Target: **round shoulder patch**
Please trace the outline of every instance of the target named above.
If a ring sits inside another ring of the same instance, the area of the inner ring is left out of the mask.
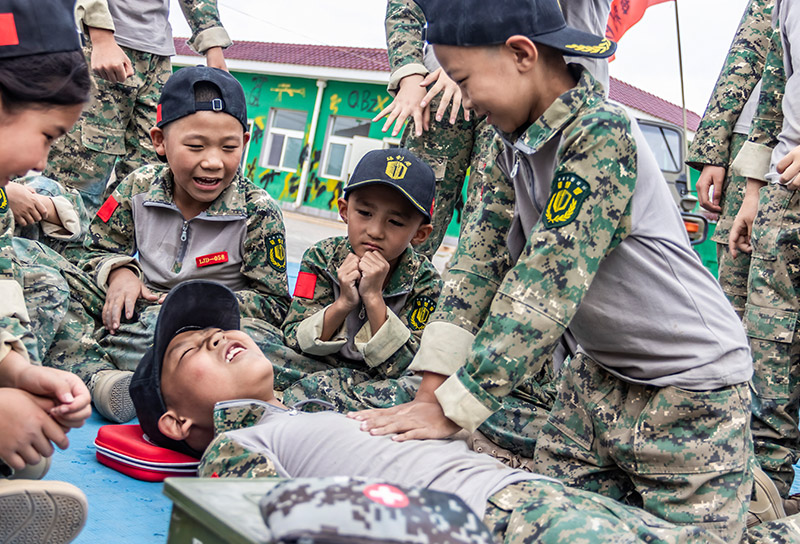
[[[413,330],[420,330],[424,328],[431,315],[434,311],[436,306],[436,302],[431,297],[424,295],[418,297],[413,301],[411,309],[408,316],[408,323]]]
[[[272,268],[279,272],[285,272],[286,268],[286,259],[285,240],[283,235],[279,234],[274,234],[267,238],[268,262]]]
[[[554,228],[564,226],[572,222],[577,216],[583,202],[591,192],[588,183],[577,175],[570,173],[565,173],[556,175],[551,186],[551,193],[542,217],[545,228]]]
[[[0,187],[0,215],[5,214],[8,208],[8,204],[7,195],[4,188]]]

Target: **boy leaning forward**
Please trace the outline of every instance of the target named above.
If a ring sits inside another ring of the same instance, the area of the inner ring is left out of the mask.
[[[517,208],[507,242],[516,262],[498,288],[487,319],[474,340],[467,363],[447,378],[440,369],[427,368],[415,402],[386,412],[355,414],[372,433],[406,432],[395,439],[447,436],[460,428],[472,431],[502,406],[501,401],[530,369],[543,365],[567,325],[580,345],[578,353],[560,373],[555,405],[538,439],[534,456],[535,470],[573,485],[638,505],[666,520],[682,524],[701,524],[730,542],[741,540],[751,487],[752,441],[749,430],[751,358],[742,326],[720,288],[691,249],[679,212],[643,135],[622,109],[604,100],[602,89],[584,69],[564,63],[563,54],[608,57],[615,48],[609,41],[567,27],[555,0],[504,0],[499,2],[419,0],[428,21],[427,37],[444,69],[461,87],[466,106],[488,117],[505,141],[498,165],[514,182]]]

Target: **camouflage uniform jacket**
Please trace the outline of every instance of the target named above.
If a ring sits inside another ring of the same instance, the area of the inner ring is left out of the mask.
[[[426,22],[423,12],[414,0],[388,0],[385,19],[387,46],[390,66],[392,71],[387,89],[391,94],[397,91],[401,80],[410,75],[425,75],[439,67],[438,63],[429,48],[425,46],[422,36]]]
[[[754,118],[747,139],[734,160],[731,166],[735,175],[766,181],[766,175],[769,171],[772,151],[777,144],[783,121],[783,113],[781,108],[786,82],[783,60],[783,49],[780,30],[776,27],[772,33],[770,44],[762,77],[762,85]]]
[[[169,166],[149,165],[135,171],[122,181],[93,219],[85,244],[85,252],[79,265],[103,289],[107,288],[108,276],[113,269],[126,265],[134,270],[149,288],[163,292],[188,279],[211,279],[225,284],[238,294],[242,316],[261,318],[278,327],[282,322],[289,304],[286,270],[284,225],[281,212],[266,192],[253,184],[238,172],[232,182],[206,210],[187,221],[173,201],[173,178]]]
[[[323,239],[307,250],[303,258],[297,284],[313,284],[313,292],[308,292],[308,297],[300,296],[297,289],[283,327],[287,345],[308,355],[326,356],[334,367],[343,366],[367,371],[383,378],[397,378],[404,373],[417,351],[425,325],[433,312],[441,289],[441,278],[429,260],[410,247],[402,254],[383,294],[387,309],[387,320],[376,333],[372,334],[363,305],[351,312],[340,329],[330,341],[319,341],[323,322],[324,310],[339,297],[338,269],[353,249],[345,236]]]
[[[513,178],[517,203],[516,216],[509,233],[509,250],[519,258],[495,294],[488,316],[475,339],[466,364],[447,379],[435,393],[447,417],[471,432],[502,405],[500,399],[509,393],[531,369],[541,368],[567,325],[583,351],[612,374],[627,381],[661,387],[669,385],[694,390],[709,390],[748,380],[753,371],[743,327],[715,280],[704,268],[690,246],[676,205],[642,133],[621,109],[603,100],[602,89],[586,71],[580,72],[577,85],[559,97],[525,133],[508,138],[498,161],[502,170]]]
[[[141,5],[143,0],[77,0],[75,8],[76,19],[88,37],[87,27],[91,27],[116,31],[115,40],[119,45],[139,51],[144,51],[165,56],[175,55],[171,29],[168,18],[169,12],[169,0],[147,0],[147,6]],[[181,9],[192,31],[192,35],[187,43],[195,52],[202,53],[212,47],[229,47],[232,43],[221,23],[216,0],[179,0]],[[142,19],[142,12],[146,12],[146,21],[136,21],[139,27],[148,28],[155,39],[149,40],[142,37],[126,36],[127,32],[125,27],[127,19]],[[167,44],[158,50],[151,50],[154,43]]]
[[[726,167],[734,158],[729,156],[731,140],[735,125],[754,88],[761,79],[772,32],[771,19],[774,0],[750,0],[743,16],[705,112],[689,151],[686,163],[700,171],[705,164]]]
[[[12,350],[17,352],[29,360],[28,353],[22,342],[22,337],[30,332],[30,319],[24,298],[22,273],[16,263],[12,240],[14,228],[13,214],[10,209],[5,190],[0,187],[0,296],[3,302],[0,312],[0,363]]]

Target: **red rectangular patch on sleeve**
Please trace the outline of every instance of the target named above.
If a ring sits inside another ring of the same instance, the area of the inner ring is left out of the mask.
[[[97,216],[106,224],[117,208],[119,204],[116,200],[113,195],[106,200],[97,212]]]
[[[317,278],[315,274],[301,271],[298,275],[293,296],[296,297],[308,299],[313,299]]]
[[[198,268],[228,262],[228,253],[223,251],[224,252],[220,252],[197,257],[196,260],[196,264]]]
[[[0,46],[19,45],[19,40],[13,13],[0,13]]]

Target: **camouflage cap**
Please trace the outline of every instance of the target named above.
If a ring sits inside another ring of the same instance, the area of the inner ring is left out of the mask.
[[[73,14],[75,0],[0,0],[0,58],[17,57],[38,54],[80,50],[81,45]]]
[[[617,44],[606,38],[578,30],[567,25],[557,0],[415,0],[423,10],[427,22],[426,40],[432,44],[463,46],[475,46],[503,44],[510,36],[519,35],[529,37],[531,41],[558,49],[566,55],[599,58],[607,58],[614,54]]]
[[[495,542],[490,532],[479,517],[456,495],[424,488],[407,487],[378,480],[342,477],[297,478],[280,483],[268,492],[259,503],[264,520],[276,542],[324,542],[329,544],[372,543],[456,544],[487,544]]]
[[[169,344],[174,337],[181,332],[215,327],[225,330],[235,330],[240,328],[240,317],[238,301],[234,293],[227,287],[217,282],[206,280],[193,280],[179,284],[170,291],[160,309],[155,329],[153,345],[149,348],[137,366],[130,384],[130,393],[143,431],[152,442],[160,446],[198,457],[202,454],[188,445],[185,441],[176,441],[162,434],[158,426],[159,419],[167,410],[161,388],[161,378],[163,358]]]
[[[353,190],[371,185],[380,184],[389,186],[398,190],[424,217],[426,223],[430,223],[433,210],[434,198],[436,187],[435,175],[432,168],[407,149],[390,148],[370,151],[364,155],[356,166],[344,190],[345,199]]]

